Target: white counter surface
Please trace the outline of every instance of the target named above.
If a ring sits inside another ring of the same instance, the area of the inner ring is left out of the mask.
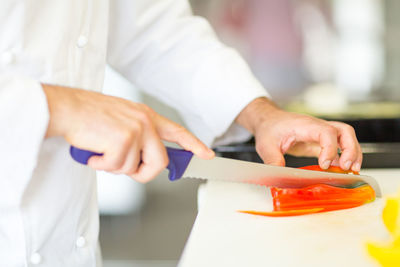
[[[268,266],[272,267],[285,266],[297,266],[368,267],[379,266],[366,253],[365,242],[369,240],[384,240],[390,237],[382,224],[381,214],[384,203],[383,199],[378,199],[374,202],[357,208],[303,216],[274,218],[237,213],[237,210],[272,210],[272,204],[271,197],[267,188],[261,186],[219,182],[209,182],[202,188],[200,209],[191,233],[179,264],[180,267],[245,266]],[[365,170],[362,173],[376,178],[381,187],[383,194],[394,194],[400,187],[400,169]]]

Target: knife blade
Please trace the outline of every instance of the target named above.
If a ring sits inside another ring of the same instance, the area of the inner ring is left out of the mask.
[[[231,182],[237,182],[254,184],[266,186],[273,186],[285,188],[297,188],[320,183],[348,188],[352,188],[361,184],[369,184],[375,191],[377,197],[381,197],[381,191],[379,185],[376,180],[372,177],[364,175],[344,174],[307,170],[287,167],[283,167],[245,161],[218,157],[208,160],[202,159],[185,150],[167,147],[167,152],[169,159],[169,164],[166,168],[170,171],[168,176],[171,181],[178,180],[182,178],[197,178],[211,180],[217,180]],[[87,164],[88,159],[94,155],[102,155],[102,154],[76,148],[71,146],[70,153],[73,159],[83,164]]]

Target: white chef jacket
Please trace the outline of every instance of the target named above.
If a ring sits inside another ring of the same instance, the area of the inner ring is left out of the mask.
[[[102,88],[105,65],[109,64],[140,88],[176,108],[190,129],[206,143],[211,144],[223,136],[227,140],[233,140],[229,134],[239,129],[233,123],[234,119],[243,108],[255,98],[266,95],[265,91],[252,75],[246,65],[236,52],[220,43],[208,24],[204,19],[192,16],[188,0],[2,0],[0,10],[0,149],[0,266],[101,266],[100,257],[97,247],[99,229],[95,173],[89,167],[78,164],[71,159],[68,152],[69,146],[62,138],[44,138],[49,118],[46,98],[39,83],[47,83],[98,91]]]

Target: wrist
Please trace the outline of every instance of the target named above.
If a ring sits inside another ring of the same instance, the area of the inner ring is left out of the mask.
[[[69,115],[68,115],[70,107],[68,94],[65,91],[70,89],[64,87],[46,84],[42,84],[42,87],[47,99],[47,101],[50,117],[46,134],[46,137],[60,136],[64,136],[66,132],[67,125],[66,120],[68,119]]]
[[[247,129],[250,133],[255,134],[255,133],[262,122],[272,116],[276,113],[283,112],[274,102],[269,99],[265,97],[261,97],[255,99],[251,102],[240,112],[235,121],[237,123]]]

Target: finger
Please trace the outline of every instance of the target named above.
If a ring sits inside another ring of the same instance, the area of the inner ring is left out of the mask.
[[[97,170],[101,170],[109,172],[111,172],[115,171],[119,169],[123,166],[126,155],[128,150],[127,147],[122,147],[121,146],[122,150],[110,150],[112,151],[105,152],[103,156],[93,156],[89,158],[88,163],[87,165]]]
[[[296,142],[296,140],[295,136],[291,136],[287,138],[285,138],[283,139],[281,145],[281,151],[284,155]]]
[[[340,161],[340,158],[338,154],[332,162],[331,166],[340,166],[339,159]]]
[[[256,143],[256,150],[259,155],[265,164],[280,166],[285,166],[285,160],[282,152],[279,146],[275,145],[267,145],[267,144],[263,142],[260,142]],[[278,144],[278,142],[271,142],[271,144]]]
[[[290,147],[287,153],[291,155],[301,157],[299,156],[308,157],[318,157],[318,156],[321,152],[321,148],[319,144],[317,143],[311,143],[299,142]]]
[[[146,183],[154,178],[164,169],[165,169],[168,164],[168,158],[166,150],[164,146],[161,141],[156,139],[152,139],[147,141],[144,146],[142,152],[142,162],[139,167],[139,169],[135,173],[130,176],[137,181],[142,183]]]
[[[337,143],[338,134],[336,129],[333,127],[322,127],[320,129],[318,137],[320,146],[321,146],[321,150],[318,161],[321,168],[324,169],[328,169],[337,155],[338,144]]]
[[[362,150],[361,152],[354,163],[353,162],[352,168],[351,166],[352,171],[359,172],[361,169],[363,157]]]
[[[141,159],[140,143],[135,143],[130,149],[126,157],[125,162],[122,167],[117,171],[120,173],[130,175],[135,173],[138,170]]]
[[[338,131],[338,137],[339,145],[342,151],[339,162],[341,168],[345,170],[349,170],[352,166],[360,157],[361,153],[361,149],[357,140],[356,135],[354,129],[350,126],[346,124],[338,122],[329,122],[329,124],[335,127]]]
[[[159,135],[161,139],[179,144],[181,147],[192,152],[201,158],[206,159],[210,159],[214,157],[215,153],[196,137],[183,127],[178,124],[167,119],[161,116],[157,116],[155,120],[156,128]]]

